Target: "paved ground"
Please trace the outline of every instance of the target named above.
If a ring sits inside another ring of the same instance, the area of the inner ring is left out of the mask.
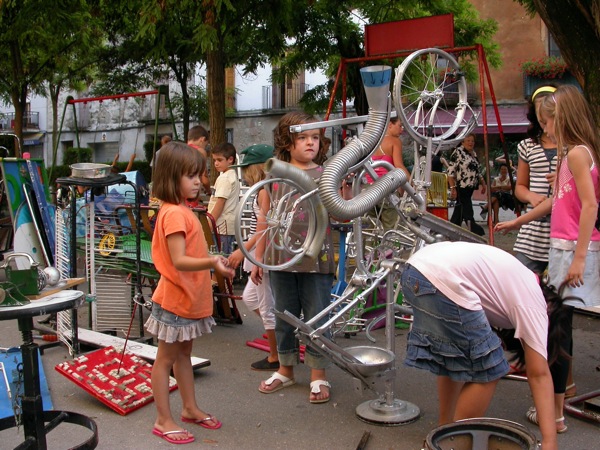
[[[190,426],[197,440],[186,448],[259,449],[355,449],[366,430],[371,433],[366,450],[398,449],[403,450],[421,449],[426,435],[436,427],[437,413],[434,377],[427,373],[403,367],[406,330],[395,330],[397,371],[393,397],[417,405],[421,415],[415,422],[401,426],[389,427],[368,424],[358,419],[354,409],[364,401],[377,398],[371,391],[362,397],[355,391],[352,377],[334,365],[328,373],[333,386],[331,402],[321,405],[311,405],[308,401],[309,370],[301,366],[296,371],[296,385],[271,395],[262,394],[257,389],[258,385],[269,373],[250,371],[250,363],[265,356],[264,352],[246,346],[245,342],[261,336],[261,322],[240,303],[244,323],[240,325],[221,325],[213,333],[196,340],[194,344],[194,355],[210,359],[211,365],[196,372],[196,393],[201,407],[223,421],[223,428],[216,431]],[[99,426],[100,449],[163,449],[171,446],[150,433],[154,418],[153,404],[148,405],[126,416],[121,416],[106,407],[54,370],[56,364],[70,358],[63,347],[47,349],[42,357],[55,409],[78,412],[93,418]],[[583,393],[598,389],[600,379],[598,348],[600,321],[597,316],[577,315],[575,322],[575,373],[579,392]],[[527,383],[502,379],[487,415],[522,423],[539,436],[537,427],[526,425],[525,412],[532,403]],[[569,431],[559,437],[560,449],[581,450],[598,448],[599,425],[567,416]],[[49,449],[63,449],[82,442],[86,436],[78,428],[63,425],[49,434]],[[0,322],[0,347],[20,345],[20,339],[15,320]],[[368,343],[363,334],[337,341],[341,346],[371,345],[386,346],[382,330],[376,330],[377,344]],[[22,432],[12,429],[0,433],[0,448],[13,448],[22,439]],[[512,235],[496,239],[496,245],[510,250]],[[170,395],[174,412],[180,411],[180,399],[176,390]]]

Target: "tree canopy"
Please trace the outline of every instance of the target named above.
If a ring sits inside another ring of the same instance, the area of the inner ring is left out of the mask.
[[[94,28],[90,5],[82,0],[4,0],[0,5],[0,40],[3,44],[0,48],[0,97],[6,102],[12,103],[15,109],[14,131],[22,143],[24,113],[30,93],[44,93],[48,81],[59,73],[67,73],[70,66],[72,72],[75,66],[69,55],[81,54],[84,48],[89,47]]]
[[[596,121],[600,126],[600,3],[596,0],[514,0],[526,7],[529,12],[539,14],[556,42],[569,69],[583,88],[585,94],[588,99],[596,117]]]
[[[492,40],[497,27],[494,20],[482,20],[469,0],[407,0],[399,3],[386,0],[310,0],[297,2],[268,0],[249,0],[242,2],[227,0],[129,0],[125,1],[87,0],[6,0],[0,3],[0,37],[4,44],[0,50],[0,97],[15,106],[15,130],[21,137],[23,116],[28,94],[33,93],[49,93],[47,89],[75,85],[77,81],[92,81],[96,92],[126,92],[170,77],[181,85],[182,118],[187,125],[191,111],[189,93],[195,90],[188,84],[200,64],[207,65],[208,115],[214,142],[224,139],[225,98],[224,73],[225,67],[238,66],[243,73],[250,73],[267,64],[275,65],[274,81],[283,81],[303,70],[323,69],[331,78],[336,72],[340,59],[363,56],[363,29],[366,24],[448,13],[454,14],[456,46],[467,46],[482,43],[491,66],[499,67],[500,58],[497,46]],[[593,0],[516,0],[533,13],[538,13],[554,37],[569,68],[583,87],[596,113],[600,117],[600,8]],[[306,94],[304,105],[313,112],[322,112],[329,96],[330,86],[317,86]],[[359,113],[365,107],[360,98],[361,84],[357,69],[349,72],[349,96],[355,97]],[[89,69],[94,60],[105,64],[93,73]],[[461,55],[461,64],[468,68],[470,55]],[[92,55],[91,48],[105,53]],[[99,20],[105,34],[99,34]],[[87,72],[79,72],[85,65]]]

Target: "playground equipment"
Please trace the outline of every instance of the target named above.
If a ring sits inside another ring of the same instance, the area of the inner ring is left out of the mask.
[[[153,132],[154,138],[153,158],[157,150],[158,139],[159,113],[163,97],[164,102],[168,109],[170,121],[172,125],[174,138],[178,139],[172,107],[169,98],[168,86],[162,85],[153,90],[104,96],[80,98],[68,97],[63,109],[59,131],[53,151],[52,166],[50,172],[50,178],[52,174],[52,169],[56,164],[59,143],[61,134],[63,130],[67,109],[72,108],[73,122],[75,130],[75,139],[77,147],[80,147],[80,131],[77,116],[77,110],[76,105],[80,104],[85,105],[96,102],[101,104],[106,101],[115,101],[126,100],[132,98],[139,98],[144,99],[149,96],[155,96],[155,107],[154,128]],[[120,105],[119,119],[121,128],[124,118],[124,105]],[[95,143],[98,132],[103,133],[103,139],[108,130],[102,130],[97,128],[94,137],[94,143]],[[136,136],[135,144],[137,147],[139,132]],[[121,144],[121,138],[120,134],[122,130],[119,130],[119,144]],[[141,128],[146,127],[142,123]],[[134,153],[138,149],[134,147]]]
[[[391,105],[389,90],[392,68],[385,66],[374,66],[361,69],[370,108],[363,132],[329,160],[318,183],[313,180],[302,171],[286,163],[272,159],[265,164],[265,169],[272,177],[251,187],[241,200],[240,211],[246,210],[262,188],[269,195],[270,209],[262,220],[266,223],[266,231],[261,238],[265,241],[265,255],[276,250],[285,250],[292,258],[284,263],[272,261],[266,256],[264,261],[257,261],[251,253],[242,250],[253,263],[269,270],[278,270],[289,267],[303,257],[315,258],[320,251],[327,229],[329,215],[344,220],[353,220],[354,253],[357,268],[343,293],[318,315],[305,323],[285,310],[276,312],[277,316],[296,327],[300,341],[313,347],[355,378],[364,387],[378,393],[378,398],[359,405],[356,410],[358,417],[367,422],[389,425],[399,425],[415,421],[420,413],[418,406],[394,398],[395,358],[393,329],[396,313],[410,314],[410,308],[396,304],[397,292],[395,286],[406,257],[423,245],[442,240],[462,240],[474,242],[484,242],[481,238],[426,211],[427,189],[430,184],[430,163],[432,147],[455,146],[476,122],[475,118],[450,141],[446,132],[436,135],[432,131],[438,108],[448,92],[457,92],[460,100],[464,98],[465,87],[457,64],[451,56],[437,49],[422,50],[428,55],[432,70],[423,73],[427,78],[421,93],[415,96],[411,104],[401,99],[406,86],[396,84],[396,109],[406,129],[415,127],[415,133],[428,147],[427,153],[415,163],[414,186],[409,184],[406,173],[387,164],[389,171],[380,178],[376,173],[370,158],[382,139],[389,120]],[[333,327],[345,322],[348,313],[384,283],[386,288],[386,348],[366,346],[343,348],[327,337]],[[373,270],[364,263],[361,217],[385,198],[397,208],[402,225],[379,238]],[[355,175],[352,187],[354,195],[349,201],[343,198],[339,189],[341,181],[351,174]],[[295,133],[331,125],[327,121],[289,127]],[[408,80],[409,63],[398,68],[396,80]],[[366,173],[376,181],[365,187],[360,180]],[[453,133],[463,126],[461,114],[457,113]],[[449,62],[439,72],[437,64],[440,58]],[[236,227],[236,236],[241,237],[242,228],[239,220]],[[403,199],[395,192],[402,187],[405,193]],[[459,108],[468,107],[461,100]],[[324,318],[326,322],[315,328]]]

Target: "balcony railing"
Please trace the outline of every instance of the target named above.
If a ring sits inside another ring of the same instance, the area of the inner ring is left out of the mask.
[[[298,108],[300,99],[308,89],[309,85],[305,83],[285,83],[284,85],[276,84],[268,86],[263,86],[262,91],[262,101],[263,109],[267,110],[274,109],[291,109]]]
[[[539,78],[523,74],[523,87],[524,97],[526,98],[532,95],[538,87],[550,83],[557,85],[564,84],[570,84],[576,86],[581,90],[581,86],[579,84],[577,80],[571,73],[567,71],[561,78],[549,79]]]
[[[30,112],[24,113],[23,120],[23,129],[34,129],[39,130],[39,112]],[[14,130],[15,120],[15,113],[5,113],[0,115],[0,129],[7,130]]]

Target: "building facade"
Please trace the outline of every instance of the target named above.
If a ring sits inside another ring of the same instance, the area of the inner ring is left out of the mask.
[[[153,139],[156,115],[159,117],[158,135],[176,135],[182,140],[182,124],[175,124],[174,131],[164,100],[157,109],[154,95],[117,100],[85,102],[64,109],[66,94],[59,105],[59,122],[58,164],[62,163],[62,153],[69,147],[91,147],[95,162],[111,162],[117,154],[120,161],[127,161],[134,152],[137,160],[145,160],[143,143]],[[525,108],[528,89],[520,67],[522,61],[544,57],[551,52],[551,39],[544,24],[538,16],[530,17],[520,5],[512,0],[487,1],[483,0],[472,0],[481,17],[496,19],[499,27],[495,39],[499,45],[503,63],[502,68],[490,70],[495,96],[499,105],[504,132],[508,134],[522,135],[526,128]],[[242,76],[240,70],[228,69],[226,84],[234,89],[227,105],[236,111],[226,122],[228,140],[239,150],[256,143],[273,143],[272,133],[280,117],[286,112],[298,106],[298,100],[306,90],[327,81],[322,73],[305,73],[281,85],[274,85],[269,81],[271,69],[266,67],[251,75]],[[25,119],[24,150],[30,152],[33,157],[44,158],[47,164],[52,160],[52,114],[50,103],[43,98],[32,97]],[[0,131],[10,131],[12,107],[6,106],[0,109]],[[498,133],[497,121],[491,110],[488,114],[489,133]],[[490,104],[489,88],[485,96]],[[171,90],[178,88],[170,85]]]

